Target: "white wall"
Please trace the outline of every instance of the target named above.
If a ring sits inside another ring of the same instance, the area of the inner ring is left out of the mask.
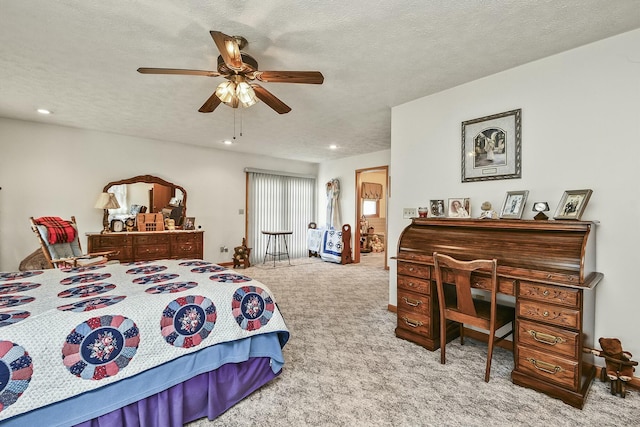
[[[318,217],[316,222],[323,227],[326,223],[326,216],[327,201],[325,184],[332,179],[336,178],[340,180],[340,204],[341,222],[344,224],[350,224],[352,228],[357,227],[359,222],[356,218],[356,183],[355,170],[381,166],[388,166],[390,158],[390,150],[383,150],[364,155],[350,157],[337,160],[324,162],[319,165],[318,178],[318,197],[317,201],[318,211]]]
[[[596,289],[596,337],[619,337],[627,351],[640,355],[640,341],[635,314],[640,301],[640,283],[635,268],[640,265],[640,228],[638,218],[640,210],[638,183],[640,178],[640,72],[640,29],[522,66],[393,108],[392,112],[391,183],[390,214],[388,220],[390,242],[396,242],[402,229],[410,223],[399,214],[403,207],[425,206],[430,199],[446,199],[450,197],[470,197],[473,211],[477,214],[483,201],[488,200],[499,211],[507,191],[530,190],[524,218],[532,219],[531,204],[535,201],[548,201],[553,213],[564,191],[590,188],[594,192],[583,216],[583,220],[600,220],[595,233],[597,237],[597,270],[604,274],[604,279]],[[521,179],[471,183],[460,183],[461,122],[518,108],[522,108],[522,144],[523,170]],[[391,261],[389,298],[391,304],[396,305],[396,265]],[[398,250],[392,243],[389,247],[390,257]]]
[[[233,247],[239,245],[245,232],[245,217],[237,212],[245,207],[245,167],[249,167],[316,175],[318,164],[242,154],[212,148],[198,147],[106,133],[0,118],[0,228],[0,271],[16,271],[21,260],[39,247],[36,237],[30,230],[28,218],[51,215],[66,218],[75,215],[79,226],[83,248],[87,250],[85,233],[102,230],[102,212],[93,207],[102,188],[109,182],[144,174],[154,175],[184,187],[187,192],[187,215],[196,217],[196,225],[203,225],[205,258],[217,262],[230,261],[232,253],[219,253],[219,246]]]

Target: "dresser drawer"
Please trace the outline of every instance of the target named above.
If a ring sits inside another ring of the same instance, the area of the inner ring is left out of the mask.
[[[400,289],[408,290],[420,293],[427,295],[431,295],[431,281],[408,276],[397,275],[397,283],[398,291],[402,290]]]
[[[523,282],[521,281],[518,287],[518,297],[551,303],[558,304],[568,307],[576,308],[580,308],[580,291],[576,289],[564,288],[536,283],[530,282]]]
[[[540,352],[518,345],[518,356],[515,362],[515,369],[520,372],[528,375],[546,380],[571,389],[575,391],[578,389],[579,377],[578,361],[567,359],[547,353]]]
[[[398,305],[397,318],[397,323],[399,328],[405,329],[417,334],[420,334],[429,337],[430,325],[431,321],[429,316],[425,314],[416,312],[409,310],[403,310]]]
[[[545,304],[534,301],[523,300],[519,299],[516,304],[516,313],[518,317],[522,317],[536,321],[548,323],[559,326],[568,328],[579,329],[581,326],[580,322],[581,318],[580,311],[550,304]]]
[[[397,270],[398,274],[422,278],[427,279],[431,278],[430,272],[431,270],[430,266],[410,263],[404,262],[398,262]]]
[[[131,243],[131,237],[127,235],[123,234],[118,234],[114,233],[112,234],[91,235],[88,239],[93,248],[113,248],[128,245]]]
[[[430,310],[430,303],[431,305],[430,297],[420,294],[408,291],[398,290],[398,296],[397,309],[399,310],[410,311],[414,313],[423,314],[429,316]]]
[[[134,260],[154,260],[168,258],[170,257],[170,250],[169,245],[162,245],[158,246],[150,245],[140,245],[134,247]]]
[[[518,333],[518,343],[530,347],[537,349],[546,353],[554,353],[575,360],[579,357],[578,346],[579,348],[579,333],[523,320],[519,320],[517,329]]]
[[[134,245],[148,245],[165,244],[169,244],[169,234],[153,234],[133,235],[133,241]]]

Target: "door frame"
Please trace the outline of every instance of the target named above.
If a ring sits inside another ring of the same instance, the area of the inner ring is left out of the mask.
[[[361,236],[360,227],[360,219],[362,215],[361,202],[361,186],[360,179],[362,173],[370,172],[383,171],[385,174],[385,179],[386,187],[384,196],[385,200],[385,216],[384,259],[384,267],[387,271],[389,269],[388,264],[388,216],[389,182],[389,165],[372,167],[355,170],[355,183],[356,189],[355,193],[356,197],[355,203],[356,207],[356,216],[353,229],[355,229],[353,247],[354,245],[354,263],[360,263],[360,240]]]

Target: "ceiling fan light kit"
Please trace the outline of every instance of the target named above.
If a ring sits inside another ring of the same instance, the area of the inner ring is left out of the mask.
[[[160,74],[193,75],[212,77],[224,77],[227,81],[220,83],[213,94],[205,102],[198,111],[205,113],[213,112],[221,102],[235,109],[239,107],[247,108],[261,100],[279,114],[286,114],[292,109],[262,86],[255,82],[257,80],[263,82],[317,84],[323,84],[324,76],[318,71],[259,71],[257,60],[242,51],[248,44],[247,40],[240,36],[230,36],[217,31],[209,31],[220,54],[217,61],[217,71],[156,68],[138,68],[138,72],[145,74]]]

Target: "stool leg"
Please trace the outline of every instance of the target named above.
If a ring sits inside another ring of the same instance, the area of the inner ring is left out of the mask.
[[[271,240],[271,235],[269,235],[268,240],[267,246],[265,252],[264,258],[263,260],[263,264],[267,263],[266,262],[267,255]]]
[[[282,235],[283,240],[285,247],[286,254],[287,256],[289,265],[291,265],[290,260],[290,258],[287,244],[286,240],[286,236],[284,235]]]

